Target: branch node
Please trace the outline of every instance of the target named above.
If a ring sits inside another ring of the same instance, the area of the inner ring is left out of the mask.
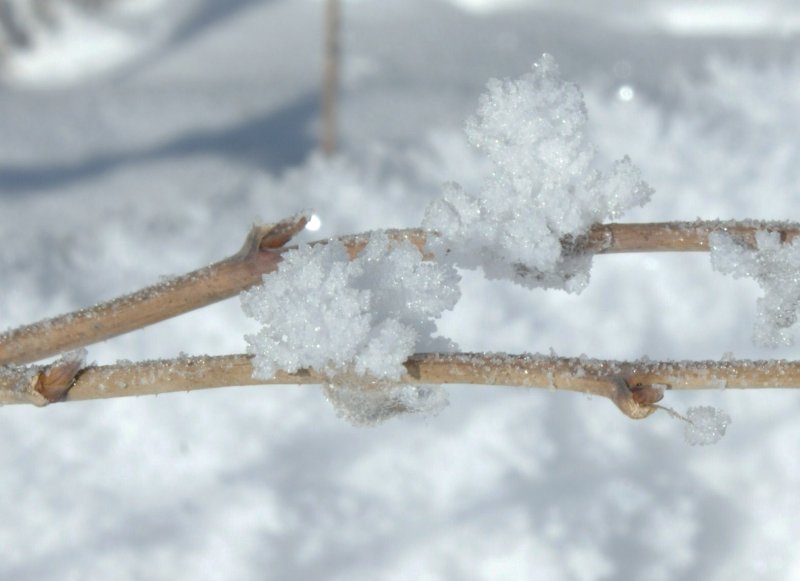
[[[64,400],[71,387],[74,385],[83,364],[83,359],[78,359],[62,358],[54,363],[41,369],[38,374],[32,390],[42,396],[44,400],[33,402],[37,405],[42,406]]]
[[[659,408],[653,404],[663,399],[663,388],[659,386],[638,384],[631,387],[626,379],[620,376],[614,376],[610,378],[616,388],[612,394],[611,399],[618,408],[627,416],[632,419],[643,419],[655,412]]]

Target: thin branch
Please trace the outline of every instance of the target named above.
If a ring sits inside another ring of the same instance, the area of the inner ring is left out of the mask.
[[[214,264],[96,306],[10,330],[0,335],[0,364],[24,364],[107,339],[213,303],[237,294],[243,289],[260,283],[263,274],[275,270],[280,259],[280,248],[306,225],[307,216],[296,216],[276,224],[253,227],[240,251],[234,255]]]
[[[637,419],[645,417],[654,411],[665,390],[776,388],[800,388],[800,361],[642,361],[630,362],[531,355],[481,354],[456,354],[416,354],[405,363],[407,372],[399,381],[404,384],[467,384],[537,388],[579,392],[609,398],[628,416]],[[296,373],[280,372],[267,380],[254,378],[251,357],[246,355],[194,357],[104,366],[91,366],[78,370],[66,368],[70,361],[43,367],[5,367],[0,374],[0,404],[31,403],[42,406],[55,401],[76,401],[156,394],[233,386],[289,384],[325,384],[331,382],[327,376],[311,370],[302,370]],[[369,381],[363,381],[363,387],[369,390]],[[49,392],[42,387],[50,384]]]
[[[239,253],[215,264],[96,306],[0,333],[0,364],[25,364],[107,339],[187,312],[233,296],[261,282],[263,275],[276,270],[284,244],[305,225],[305,217],[294,217],[274,225],[254,227],[245,245]],[[694,251],[708,251],[708,235],[715,231],[726,231],[752,244],[757,230],[766,229],[779,232],[782,240],[789,241],[800,234],[800,224],[772,222],[741,222],[697,221],[641,224],[603,224],[594,226],[588,235],[576,240],[563,241],[566,251],[601,254],[643,252]],[[396,240],[407,240],[425,253],[427,237],[436,234],[421,229],[389,230],[388,235]],[[367,233],[339,238],[347,247],[351,257],[357,256],[367,242]]]
[[[621,224],[616,223],[595,225],[585,239],[577,241],[575,245],[579,251],[590,252],[597,254],[655,252],[708,252],[710,249],[708,237],[712,232],[723,231],[732,235],[749,245],[755,245],[755,233],[761,229],[779,233],[782,242],[788,242],[800,235],[800,224],[774,221],[698,221],[691,222],[680,222]]]
[[[324,154],[330,156],[336,151],[336,114],[339,71],[339,45],[340,13],[339,0],[326,0],[325,11],[325,29],[323,62],[324,61],[322,96],[321,102],[322,110],[321,148]]]

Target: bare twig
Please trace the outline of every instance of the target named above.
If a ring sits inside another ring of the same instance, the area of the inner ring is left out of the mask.
[[[274,225],[255,227],[241,251],[233,256],[207,267],[96,306],[8,331],[0,335],[0,364],[24,364],[113,337],[184,313],[236,295],[246,289],[260,283],[263,275],[276,269],[286,242],[305,225],[306,217],[294,217]],[[727,231],[747,242],[753,243],[756,230],[765,229],[779,232],[783,241],[800,235],[800,224],[772,222],[741,222],[697,221],[641,224],[603,224],[594,226],[586,237],[562,242],[568,251],[600,254],[646,252],[675,252],[708,251],[708,235],[715,231]],[[426,238],[437,234],[420,229],[390,230],[388,235],[396,240],[408,240],[425,254]],[[366,244],[368,235],[361,234],[341,237],[351,256],[356,256]]]
[[[465,354],[416,354],[405,363],[407,372],[399,381],[408,384],[470,384],[540,388],[578,392],[610,398],[627,416],[637,419],[645,417],[654,411],[665,390],[677,390],[763,388],[800,388],[800,361],[645,361],[629,362],[534,355]],[[55,401],[75,401],[155,394],[234,386],[286,384],[324,384],[330,381],[325,375],[309,370],[292,373],[281,372],[266,380],[254,378],[251,357],[247,355],[195,357],[105,366],[90,366],[77,371],[46,367],[5,367],[0,374],[0,404],[31,403],[42,405]],[[40,388],[47,378],[59,374],[69,386],[56,397],[43,396]],[[369,389],[369,382],[363,382],[364,389]]]
[[[276,224],[253,227],[240,251],[234,255],[214,264],[96,306],[11,330],[0,335],[0,364],[24,364],[113,337],[210,304],[237,294],[241,289],[260,283],[263,274],[275,270],[280,259],[280,248],[306,225],[306,216],[297,216]]]
[[[692,222],[638,223],[640,224],[599,224],[594,226],[586,238],[576,242],[577,249],[598,254],[650,252],[706,252],[710,249],[708,239],[710,233],[720,231],[727,232],[749,245],[755,245],[755,233],[759,230],[767,230],[779,233],[782,242],[788,242],[800,235],[800,224],[774,221],[697,221]]]

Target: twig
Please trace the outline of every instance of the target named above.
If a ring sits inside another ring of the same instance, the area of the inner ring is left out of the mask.
[[[800,235],[800,224],[774,221],[698,221],[691,222],[642,223],[636,224],[601,224],[595,225],[585,239],[576,241],[575,245],[578,251],[591,252],[597,254],[650,252],[706,252],[710,250],[708,239],[710,233],[720,231],[727,232],[749,245],[755,245],[755,233],[761,229],[779,233],[782,242],[789,242]]]
[[[280,247],[305,226],[308,217],[300,215],[272,225],[254,226],[240,251],[232,256],[209,266],[92,307],[8,331],[0,335],[0,364],[24,364],[107,339],[216,302],[236,294],[243,289],[261,282],[263,273],[274,271],[280,259]]]
[[[643,361],[631,362],[533,355],[463,354],[416,354],[405,363],[407,372],[399,381],[408,384],[470,384],[540,388],[578,392],[610,398],[628,417],[639,419],[652,413],[665,390],[677,390],[765,388],[800,388],[800,361]],[[43,405],[56,401],[76,401],[156,394],[233,386],[286,384],[329,384],[327,376],[310,370],[289,373],[281,372],[266,380],[254,378],[250,355],[229,355],[212,357],[194,357],[105,366],[90,366],[76,371],[47,367],[5,367],[0,374],[0,404],[29,403]],[[56,397],[42,395],[42,384],[53,375],[74,378]],[[364,381],[364,388],[369,389],[369,382]]]
[[[325,13],[324,63],[322,95],[322,120],[321,149],[325,155],[332,155],[336,148],[336,109],[339,72],[339,33],[340,11],[339,0],[326,0]]]
[[[305,225],[306,217],[294,217],[274,225],[254,227],[241,251],[235,255],[210,266],[93,307],[0,333],[0,364],[25,364],[107,339],[187,312],[233,296],[261,282],[263,275],[276,270],[284,244]],[[708,235],[715,231],[726,231],[752,244],[757,230],[766,229],[779,232],[783,241],[789,241],[800,234],[800,224],[773,222],[741,222],[697,221],[641,224],[607,224],[594,226],[585,238],[562,241],[567,251],[600,254],[644,252],[676,252],[708,251]],[[427,237],[436,234],[420,229],[388,231],[393,239],[410,241],[424,253]],[[340,237],[352,257],[357,255],[367,242],[367,234]]]

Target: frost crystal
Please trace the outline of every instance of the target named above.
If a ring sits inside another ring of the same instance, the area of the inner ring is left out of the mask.
[[[341,382],[336,384],[329,384],[324,387],[324,394],[339,416],[356,426],[373,426],[400,414],[415,413],[430,415],[436,415],[448,404],[447,392],[439,386],[418,386],[380,383],[370,384]]]
[[[257,334],[247,336],[248,352],[253,354],[254,377],[270,378],[279,370],[292,372],[308,367],[328,375],[335,384],[348,384],[347,388],[335,385],[327,389],[329,400],[340,403],[340,414],[359,424],[369,424],[403,411],[426,411],[433,396],[414,397],[415,389],[394,384],[405,371],[403,363],[413,352],[454,349],[454,344],[433,336],[436,329],[434,321],[459,299],[458,276],[452,267],[424,260],[418,249],[408,242],[394,243],[382,231],[371,235],[366,247],[356,259],[351,261],[343,244],[335,239],[324,245],[304,246],[286,253],[277,272],[264,276],[262,285],[241,294],[243,311],[264,325]]]
[[[697,406],[688,409],[686,415],[686,423],[684,435],[685,441],[691,445],[709,445],[717,443],[725,434],[727,428],[732,421],[729,415],[723,411],[711,406]]]
[[[587,115],[581,92],[577,86],[562,79],[552,56],[544,55],[530,73],[515,81],[490,79],[476,116],[467,121],[466,130],[469,141],[489,156],[494,169],[479,195],[468,194],[456,183],[447,184],[443,197],[428,206],[424,222],[425,227],[439,232],[443,236],[429,244],[438,256],[448,255],[458,265],[469,268],[483,267],[489,277],[508,278],[530,287],[562,288],[571,292],[579,292],[588,284],[591,256],[565,252],[561,243],[586,233],[592,224],[621,216],[625,210],[647,203],[653,191],[641,178],[639,171],[627,157],[614,163],[608,171],[602,172],[594,167],[595,151],[586,134]]]
[[[789,330],[797,322],[800,305],[800,243],[796,238],[790,243],[781,244],[779,232],[756,231],[756,248],[751,248],[724,232],[714,232],[708,236],[711,249],[710,256],[713,268],[721,273],[730,274],[737,278],[749,277],[757,280],[765,295],[758,299],[753,339],[758,346],[775,347],[793,344],[793,338]]]

